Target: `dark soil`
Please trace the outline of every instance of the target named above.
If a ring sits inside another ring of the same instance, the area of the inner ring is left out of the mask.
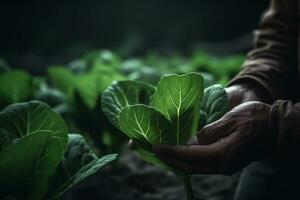
[[[130,151],[123,154],[119,159],[119,165],[115,167],[107,167],[99,173],[91,177],[66,194],[64,197],[65,200],[117,200],[184,200],[185,198],[184,188],[180,181],[173,173],[165,171],[160,168],[144,162],[134,153]],[[233,195],[236,187],[239,175],[237,174],[232,176],[210,175],[194,175],[192,179],[195,197],[201,197],[206,200],[229,200],[233,199]]]

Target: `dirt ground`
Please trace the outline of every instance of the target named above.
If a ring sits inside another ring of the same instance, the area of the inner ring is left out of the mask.
[[[65,194],[64,200],[95,200],[93,199],[102,200],[184,200],[185,198],[184,188],[180,181],[173,173],[165,171],[160,168],[144,162],[134,153],[131,150],[123,154],[119,159],[119,165],[115,167],[108,167],[77,186],[77,187]],[[237,174],[232,176],[210,175],[195,175],[192,177],[193,187],[196,199],[201,198],[207,200],[229,200],[233,199],[233,195],[238,181],[239,175]]]

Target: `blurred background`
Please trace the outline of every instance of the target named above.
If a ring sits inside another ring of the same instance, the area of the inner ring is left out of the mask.
[[[40,72],[36,67],[41,67],[51,64],[62,64],[93,49],[109,49],[119,53],[124,57],[144,55],[150,51],[164,53],[178,52],[185,55],[191,52],[195,47],[212,49],[217,53],[243,53],[251,47],[252,31],[257,25],[260,17],[268,4],[268,0],[206,0],[196,1],[190,0],[186,1],[180,0],[147,0],[143,1],[137,0],[96,0],[84,1],[80,0],[68,1],[64,0],[58,1],[1,1],[0,6],[0,56],[5,58],[12,66],[24,68]]]
[[[108,122],[101,108],[101,93],[115,80],[140,80],[155,85],[162,75],[173,73],[181,74],[194,71],[202,73],[205,80],[205,87],[215,84],[226,85],[230,79],[238,73],[247,53],[252,47],[252,32],[258,25],[260,17],[269,4],[268,0],[164,0],[102,0],[18,1],[0,1],[0,109],[14,103],[35,100],[39,100],[47,104],[62,116],[69,128],[70,133],[80,133],[99,156],[114,153],[120,153],[119,159],[112,165],[67,193],[63,199],[89,199],[130,200],[134,199],[149,200],[184,200],[184,190],[178,179],[172,174],[142,161],[133,151],[129,151],[127,146],[128,138]],[[197,196],[204,195],[209,200],[232,200],[239,177],[238,173],[232,176],[193,176],[193,186]]]

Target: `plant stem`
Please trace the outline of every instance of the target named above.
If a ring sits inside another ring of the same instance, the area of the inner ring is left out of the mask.
[[[194,200],[194,195],[193,190],[191,184],[191,176],[183,173],[181,174],[181,178],[185,188],[186,196],[187,200]]]

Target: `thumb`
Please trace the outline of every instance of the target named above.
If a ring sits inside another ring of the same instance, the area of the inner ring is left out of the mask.
[[[206,126],[198,132],[197,136],[198,144],[202,145],[206,145],[211,144],[216,142],[222,138],[227,136],[229,135],[228,130],[230,130],[228,127],[228,123],[225,122],[227,121],[221,119]]]

